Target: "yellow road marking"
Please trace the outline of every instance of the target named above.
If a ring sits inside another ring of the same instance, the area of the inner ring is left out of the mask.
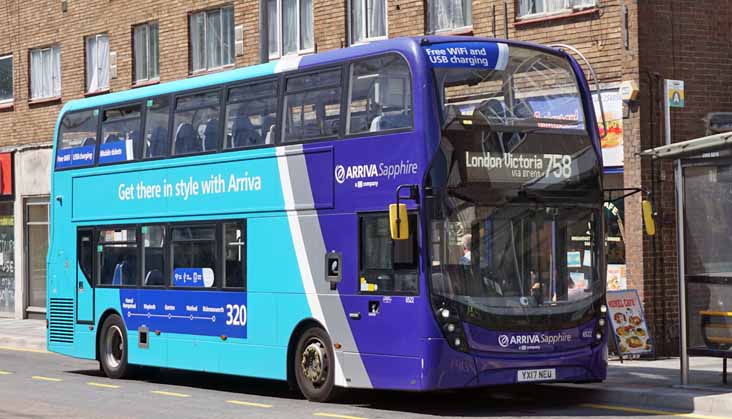
[[[117,389],[121,387],[118,385],[108,384],[93,382],[88,382],[87,385],[97,387]]]
[[[653,415],[659,415],[679,417],[698,419],[730,419],[719,416],[714,416],[689,413],[679,413],[659,410],[628,407],[585,403],[587,404],[581,404],[580,406],[598,409],[627,412],[632,413],[637,413]]]
[[[313,414],[314,416],[327,417],[333,418],[348,419],[367,419],[361,417],[345,415],[336,414],[328,413],[322,413],[318,412]]]
[[[59,382],[63,381],[63,380],[59,378],[55,378],[42,376],[33,376],[30,378],[37,380],[53,382]]]
[[[12,372],[4,371],[0,370],[0,375],[9,375],[13,374]]]
[[[10,346],[0,346],[0,350],[16,351],[21,352],[27,352],[36,353],[49,354],[49,352],[45,350],[36,349],[32,348],[25,348]]]
[[[266,408],[271,408],[272,406],[273,405],[259,403],[249,402],[234,400],[228,400],[227,403],[238,405],[255,407]]]
[[[173,397],[186,398],[191,397],[190,395],[181,393],[162,391],[150,391],[151,393],[161,395],[169,396]]]

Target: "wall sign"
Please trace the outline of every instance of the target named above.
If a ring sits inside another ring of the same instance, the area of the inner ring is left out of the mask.
[[[14,197],[13,154],[11,151],[6,153],[0,153],[0,200],[5,199],[11,199]]]

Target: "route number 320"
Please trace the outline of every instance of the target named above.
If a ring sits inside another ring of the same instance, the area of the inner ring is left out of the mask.
[[[247,321],[247,309],[245,305],[226,304],[226,313],[227,317],[226,324],[228,326],[245,326]]]

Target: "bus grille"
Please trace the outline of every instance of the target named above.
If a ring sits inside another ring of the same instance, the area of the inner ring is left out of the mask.
[[[72,299],[63,299],[59,298],[55,299],[50,299],[49,332],[49,339],[51,342],[68,343],[73,343],[74,323],[74,307]]]

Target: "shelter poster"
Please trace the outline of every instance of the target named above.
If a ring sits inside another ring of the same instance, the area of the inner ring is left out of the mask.
[[[626,290],[622,291],[607,291],[607,302],[609,310],[610,323],[616,340],[617,347],[621,356],[632,355],[637,355],[651,353],[653,349],[639,296],[636,290]]]
[[[607,135],[601,139],[601,145],[603,157],[603,163],[605,167],[620,167],[624,165],[623,139],[623,101],[618,89],[602,91],[602,102],[604,114],[607,125]],[[599,99],[597,94],[593,94],[593,101],[598,125],[601,137],[603,135],[604,129],[602,121],[602,115],[599,104]]]
[[[607,264],[607,287],[608,291],[618,291],[627,289],[627,283],[626,264]]]

